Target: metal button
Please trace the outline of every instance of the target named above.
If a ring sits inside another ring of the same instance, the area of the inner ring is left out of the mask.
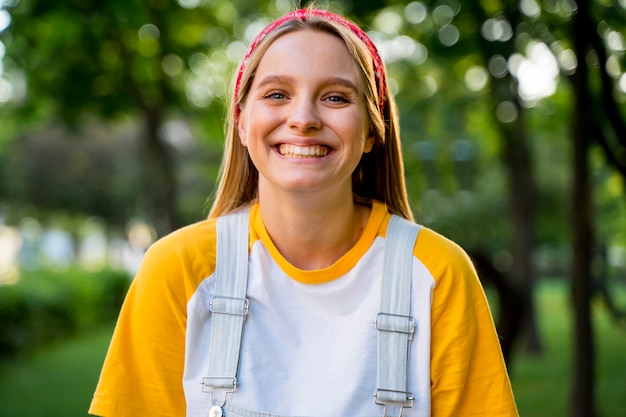
[[[223,413],[222,408],[216,405],[215,405],[210,408],[208,416],[211,417],[222,417],[223,415]]]

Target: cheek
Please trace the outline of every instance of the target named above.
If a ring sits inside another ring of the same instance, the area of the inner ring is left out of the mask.
[[[267,140],[267,137],[272,134],[275,130],[283,124],[284,118],[281,113],[273,109],[261,106],[257,106],[251,105],[248,109],[247,113],[242,114],[238,127],[238,131],[241,143],[245,146],[254,146],[254,142]]]

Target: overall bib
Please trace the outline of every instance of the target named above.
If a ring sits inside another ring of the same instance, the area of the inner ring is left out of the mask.
[[[246,297],[248,270],[248,241],[249,210],[245,209],[219,218],[217,222],[216,291],[210,305],[212,325],[209,353],[208,369],[199,387],[208,397],[206,417],[287,417],[241,409],[230,404],[229,398],[236,395],[238,370],[244,322],[249,311],[249,303]],[[380,311],[374,321],[378,335],[377,360],[377,387],[372,400],[381,406],[381,415],[386,417],[392,406],[401,417],[403,408],[413,407],[414,397],[408,388],[408,364],[410,343],[415,331],[415,320],[410,316],[411,272],[413,250],[420,226],[394,215],[389,222],[387,232],[381,293]]]

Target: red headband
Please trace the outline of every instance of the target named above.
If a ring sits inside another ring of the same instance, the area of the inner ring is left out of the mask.
[[[304,20],[311,16],[319,16],[338,23],[351,30],[367,47],[371,54],[372,58],[377,85],[379,105],[382,112],[385,105],[386,83],[386,76],[382,60],[375,45],[369,36],[361,29],[357,25],[343,17],[325,10],[313,9],[300,9],[285,15],[271,23],[260,32],[249,47],[243,59],[238,71],[235,85],[234,94],[235,116],[238,117],[239,113],[239,108],[237,104],[239,97],[241,80],[248,61],[250,56],[267,34],[271,32],[282,24],[288,21],[298,19]]]

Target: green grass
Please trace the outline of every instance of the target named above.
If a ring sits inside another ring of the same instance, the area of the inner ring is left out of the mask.
[[[518,352],[514,359],[511,371],[512,384],[521,417],[559,417],[568,415],[571,385],[573,327],[572,312],[568,289],[563,281],[546,281],[539,283],[537,294],[537,311],[544,352],[539,357]],[[593,319],[596,354],[596,411],[600,417],[624,417],[626,410],[626,335],[626,329],[618,326],[611,319],[599,300],[593,303]]]
[[[87,411],[112,332],[112,326],[107,326],[61,342],[56,342],[34,353],[15,359],[8,363],[0,363],[0,417],[70,417],[87,416]]]
[[[0,417],[84,417],[92,395],[113,327],[108,326],[65,341],[52,344],[36,352],[18,358],[9,363],[0,364]],[[530,356],[520,352],[515,356],[512,368],[512,381],[521,417],[567,417],[571,376],[571,343],[573,339],[571,325],[571,309],[566,286],[563,282],[544,281],[539,285],[537,303],[541,332],[545,350],[542,356]],[[596,400],[598,415],[602,417],[624,417],[626,407],[626,330],[614,325],[599,302],[593,305],[597,355],[597,393]]]

